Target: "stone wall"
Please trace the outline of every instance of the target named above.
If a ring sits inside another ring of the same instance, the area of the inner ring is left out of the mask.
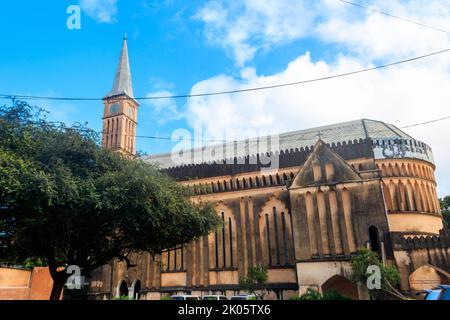
[[[47,267],[37,267],[31,270],[25,269],[18,269],[5,267],[0,269],[0,300],[49,300],[53,282]]]
[[[431,269],[435,270],[435,274],[430,275],[431,281],[427,287],[430,289],[436,284],[433,280],[436,274],[441,278],[441,283],[445,284],[449,284],[450,278],[450,239],[448,230],[442,229],[438,235],[434,236],[414,236],[416,237],[406,236],[401,233],[392,233],[391,237],[394,249],[395,260],[401,275],[401,288],[406,291],[413,290],[418,287],[417,278],[421,276]]]

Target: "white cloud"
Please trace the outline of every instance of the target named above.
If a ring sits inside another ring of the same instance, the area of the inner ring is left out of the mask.
[[[267,76],[259,75],[256,69],[243,68],[239,78],[221,74],[193,85],[192,93],[223,91],[285,83],[338,74],[374,66],[373,60],[382,63],[415,56],[450,47],[450,36],[435,31],[377,14],[369,14],[335,0],[315,1],[316,5],[305,12],[304,2],[283,0],[276,1],[256,1],[246,0],[242,6],[225,7],[221,1],[209,1],[195,17],[204,22],[207,39],[227,50],[231,50],[238,65],[243,66],[260,50],[308,36],[314,37],[326,45],[337,45],[341,52],[333,61],[317,61],[315,52],[303,54],[294,60],[281,72]],[[401,126],[449,115],[450,87],[450,53],[407,64],[344,78],[297,86],[241,94],[195,98],[189,100],[187,108],[191,123],[202,122],[208,136],[217,137],[228,129],[264,129],[275,128],[281,131],[289,131],[362,118],[372,118]],[[440,195],[450,194],[450,152],[448,148],[450,133],[450,120],[405,130],[417,139],[428,143],[434,150]],[[403,17],[450,30],[450,0],[434,1],[411,0],[407,1],[377,1],[376,5],[381,9]]]
[[[205,27],[205,34],[208,40],[212,44],[221,46],[232,54],[238,65],[242,66],[254,57],[258,50],[285,43],[305,35],[314,17],[312,8],[316,6],[315,2],[292,0],[272,1],[250,0],[242,1],[210,1],[198,11],[194,18],[204,23]]]
[[[170,121],[178,120],[184,117],[184,114],[180,111],[176,101],[177,100],[169,98],[170,99],[151,99],[144,101],[147,105],[151,106],[152,116],[154,118],[158,118],[158,124],[164,124]],[[149,81],[151,88],[151,92],[146,95],[146,97],[169,97],[174,95],[173,89],[175,84],[166,82],[164,80],[154,77],[152,77]]]
[[[85,11],[86,15],[94,19],[99,23],[112,23],[116,22],[117,6],[117,0],[80,0],[80,4],[81,8]]]
[[[345,5],[338,8],[333,5],[327,12],[324,19],[314,27],[314,31],[318,38],[324,42],[344,45],[346,49],[369,61],[376,59],[397,59],[421,54],[445,47],[449,42],[449,35],[441,32],[393,18],[371,11],[366,12],[360,9]],[[398,1],[379,1],[375,10],[389,12],[406,19],[450,30],[450,1],[446,0],[440,1],[406,1],[402,4]],[[329,0],[325,3],[338,2],[335,0]],[[443,7],[443,3],[447,3],[447,7]]]

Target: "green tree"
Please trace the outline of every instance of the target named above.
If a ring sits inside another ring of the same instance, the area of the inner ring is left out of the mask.
[[[240,288],[254,295],[261,300],[263,300],[266,290],[268,275],[267,268],[261,267],[250,267],[247,272],[247,276],[240,278]]]
[[[305,294],[304,294],[300,296],[294,296],[289,299],[290,300],[329,300],[333,301],[342,300],[351,300],[351,298],[345,296],[334,290],[329,290],[322,294],[317,290],[312,288],[308,288]]]
[[[62,124],[49,122],[42,111],[23,102],[18,102],[11,106],[0,107],[0,259],[4,263],[22,263],[26,261],[46,261],[54,282],[51,299],[58,299],[69,276],[66,272],[67,266],[76,265],[81,268],[83,275],[88,275],[93,270],[115,259],[126,261],[129,267],[132,263],[129,259],[130,253],[149,252],[156,255],[164,249],[187,243],[196,238],[207,234],[220,222],[211,204],[195,204],[190,201],[188,190],[160,172],[157,168],[138,159],[132,160],[99,147],[99,135],[83,125],[66,126]]]
[[[444,226],[447,228],[450,228],[450,196],[447,196],[439,200],[441,209],[443,217],[444,222]]]
[[[359,249],[356,255],[353,256],[351,261],[353,273],[352,278],[353,282],[366,284],[368,279],[371,275],[368,271],[370,266],[374,266],[378,267],[381,273],[381,288],[379,289],[370,290],[369,292],[372,299],[376,299],[387,293],[388,294],[404,300],[405,298],[396,288],[400,280],[400,276],[398,270],[393,266],[385,266],[378,257],[378,254],[368,249]]]

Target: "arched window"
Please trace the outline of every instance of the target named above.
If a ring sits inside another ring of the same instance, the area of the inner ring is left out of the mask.
[[[241,189],[241,184],[239,179],[234,180],[236,181],[236,189],[239,190]]]
[[[369,235],[370,247],[372,251],[377,252],[380,257],[381,257],[381,246],[379,233],[378,228],[374,227],[376,226],[371,226],[369,229]]]
[[[260,186],[265,187],[267,186],[266,177],[264,176],[262,176],[261,183],[262,185]]]
[[[322,292],[326,293],[329,291],[333,291],[338,293],[353,300],[358,300],[359,296],[357,286],[352,282],[346,278],[339,275],[335,275],[329,279],[321,286]]]
[[[236,223],[232,213],[227,207],[220,207],[219,209],[222,226],[209,236],[210,268],[217,270],[223,270],[237,267],[237,252]]]
[[[139,300],[140,296],[141,286],[141,281],[136,279],[132,287],[131,292],[131,298],[135,300]]]
[[[271,198],[262,209],[259,222],[261,246],[262,253],[265,264],[269,266],[282,266],[291,265],[294,261],[292,237],[291,217],[284,204],[279,199]]]
[[[124,296],[128,297],[129,295],[129,289],[125,281],[123,279],[119,284],[117,290],[117,297],[124,297]]]

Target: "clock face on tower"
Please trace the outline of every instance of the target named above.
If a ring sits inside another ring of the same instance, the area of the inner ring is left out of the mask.
[[[119,112],[119,108],[120,109],[118,104],[115,104],[111,105],[110,109],[110,113],[113,114],[117,114]]]
[[[126,112],[129,118],[130,117],[132,119],[134,119],[134,111],[132,107],[130,106],[129,105]]]

